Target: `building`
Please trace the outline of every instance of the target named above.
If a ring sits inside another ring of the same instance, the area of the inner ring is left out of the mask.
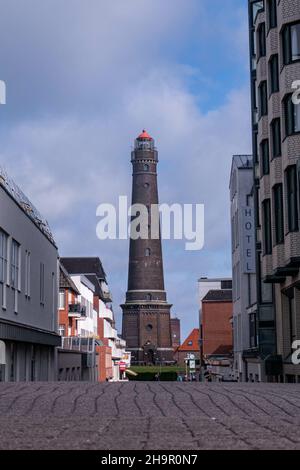
[[[152,211],[153,205],[158,205],[157,171],[158,155],[154,141],[147,132],[143,131],[135,141],[135,146],[131,156],[131,160],[133,168],[132,197],[132,204],[142,204],[146,209],[148,218],[140,229],[148,234],[148,238],[141,238],[131,237],[130,241],[128,287],[125,304],[121,305],[123,312],[123,336],[132,355],[132,362],[138,364],[172,363],[173,359],[173,352],[171,336],[170,310],[171,306],[167,301],[164,280],[160,232],[158,229],[155,237],[151,236],[155,223],[159,227],[159,218]]]
[[[180,322],[180,319],[176,317],[175,318],[171,318],[170,323],[171,321],[171,331],[172,345],[173,351],[176,351],[179,346],[180,346],[181,342]]]
[[[98,381],[100,371],[99,360],[97,348],[100,343],[96,338],[94,334],[94,324],[92,331],[89,332],[91,311],[90,301],[93,300],[94,288],[85,277],[75,276],[76,284],[61,262],[60,262],[59,300],[58,302],[59,332],[62,337],[62,346],[58,350],[58,380],[71,381],[79,380],[84,381]],[[82,330],[81,326],[81,322],[88,323]],[[93,316],[96,314],[96,323],[97,321],[97,314],[94,309]]]
[[[59,334],[64,337],[67,336],[78,336],[78,327],[77,322],[86,317],[86,307],[79,302],[80,292],[71,278],[71,277],[62,264],[60,262],[59,267],[60,276],[59,279],[58,314]]]
[[[232,329],[231,323],[232,319],[232,291],[228,289],[224,290],[210,290],[202,300],[202,347],[203,359],[207,360],[211,358],[231,357],[233,348]]]
[[[57,332],[57,296],[58,274],[58,257],[57,248],[47,222],[13,181],[9,177],[4,170],[0,168],[0,203],[1,207],[0,216],[0,381],[41,381],[54,380],[56,376],[56,347],[60,345],[61,339]]]
[[[299,271],[300,263],[299,204],[300,106],[294,98],[294,82],[300,79],[300,0],[271,0],[259,1],[249,0],[250,62],[251,77],[252,124],[256,221],[257,307],[258,348],[260,357],[264,360],[264,374],[267,381],[278,381],[293,382],[300,380],[300,366],[293,365],[291,357],[293,340],[300,338],[300,323],[299,319],[300,305],[299,287],[300,283]]]
[[[86,312],[85,318],[77,322],[77,333],[79,337],[86,337],[98,339],[95,350],[98,355],[98,381],[113,380],[119,380],[123,374],[120,370],[120,364],[127,355],[125,350],[126,342],[119,336],[115,326],[115,321],[112,306],[112,297],[107,283],[106,274],[103,268],[101,261],[98,257],[63,257],[61,262],[70,275],[73,282],[81,294],[79,302],[84,308]]]
[[[221,289],[225,290],[227,289],[232,290],[232,278],[212,278],[202,277],[198,279],[198,290],[199,312],[199,324],[201,329],[202,319],[202,301],[206,294],[211,290],[216,290]]]
[[[175,356],[178,365],[183,366],[185,365],[185,361],[188,356],[188,355],[193,354],[196,361],[201,359],[200,358],[200,349],[199,342],[200,338],[199,333],[199,329],[195,327],[185,340],[177,349]]]
[[[258,356],[257,325],[257,306],[256,283],[254,204],[253,189],[253,169],[252,156],[246,155],[235,155],[232,160],[230,180],[231,224],[232,242],[232,261],[233,283],[233,333],[234,355],[233,370],[235,378],[240,381],[259,381],[262,376],[262,362]]]

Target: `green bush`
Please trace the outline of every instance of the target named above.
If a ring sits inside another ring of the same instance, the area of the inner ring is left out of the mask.
[[[138,381],[156,381],[156,372],[151,372],[146,371],[148,372],[141,372],[136,376],[134,376],[128,375],[129,380]],[[177,379],[177,373],[174,371],[162,371],[159,375],[159,380],[162,381],[176,381]]]

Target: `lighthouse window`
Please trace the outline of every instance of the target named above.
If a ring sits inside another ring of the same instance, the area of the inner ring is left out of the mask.
[[[148,324],[146,327],[147,332],[148,331],[152,331],[153,327],[152,324]]]
[[[148,247],[145,251],[145,255],[146,257],[150,257],[151,253],[150,247],[149,249]]]
[[[144,171],[149,171],[149,165],[148,164],[144,164]]]
[[[149,183],[145,182],[147,183],[144,183],[144,188],[149,188]]]

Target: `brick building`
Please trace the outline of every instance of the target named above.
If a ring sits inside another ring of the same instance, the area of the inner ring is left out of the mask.
[[[177,349],[174,356],[176,360],[178,365],[183,366],[185,365],[185,358],[186,358],[188,354],[194,354],[195,358],[196,359],[200,359],[200,347],[199,343],[200,337],[199,330],[200,329],[196,328],[192,330],[192,331],[181,345]]]
[[[171,334],[170,311],[172,305],[168,303],[164,283],[162,248],[159,227],[159,214],[152,214],[153,205],[158,205],[159,201],[158,195],[157,176],[158,153],[153,138],[144,130],[137,138],[131,156],[131,162],[133,167],[132,186],[132,204],[140,204],[146,209],[148,217],[144,224],[142,223],[141,232],[146,232],[148,237],[130,238],[128,285],[125,304],[121,305],[123,312],[122,334],[132,355],[132,363],[139,364],[173,363],[173,352]],[[158,230],[152,237],[153,228],[156,232],[155,225]],[[136,219],[133,217],[132,222]]]
[[[172,346],[174,351],[176,351],[179,346],[180,346],[181,342],[180,320],[180,319],[176,317],[177,318],[171,318],[170,323],[171,321],[171,330]]]
[[[299,230],[300,210],[299,206],[300,182],[300,105],[294,94],[294,82],[300,79],[300,0],[267,0],[263,1],[249,0],[250,61],[251,77],[252,125],[256,219],[256,235],[257,292],[258,300],[257,318],[258,338],[258,354],[263,360],[267,380],[294,382],[300,379],[300,366],[292,363],[291,357],[293,341],[300,338],[300,322],[299,318],[300,306],[300,234]]]
[[[233,309],[232,304],[232,290],[210,290],[202,300],[202,350],[204,359],[207,359],[211,357],[222,357],[231,356],[233,347],[232,332],[232,326],[231,322]]]

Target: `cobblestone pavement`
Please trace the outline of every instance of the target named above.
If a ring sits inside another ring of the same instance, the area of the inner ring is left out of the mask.
[[[151,449],[173,450],[196,449],[300,449],[300,386],[289,384],[221,384],[136,382],[108,384],[99,384],[70,382],[69,383],[8,383],[0,384],[0,449],[103,449],[112,450]]]

